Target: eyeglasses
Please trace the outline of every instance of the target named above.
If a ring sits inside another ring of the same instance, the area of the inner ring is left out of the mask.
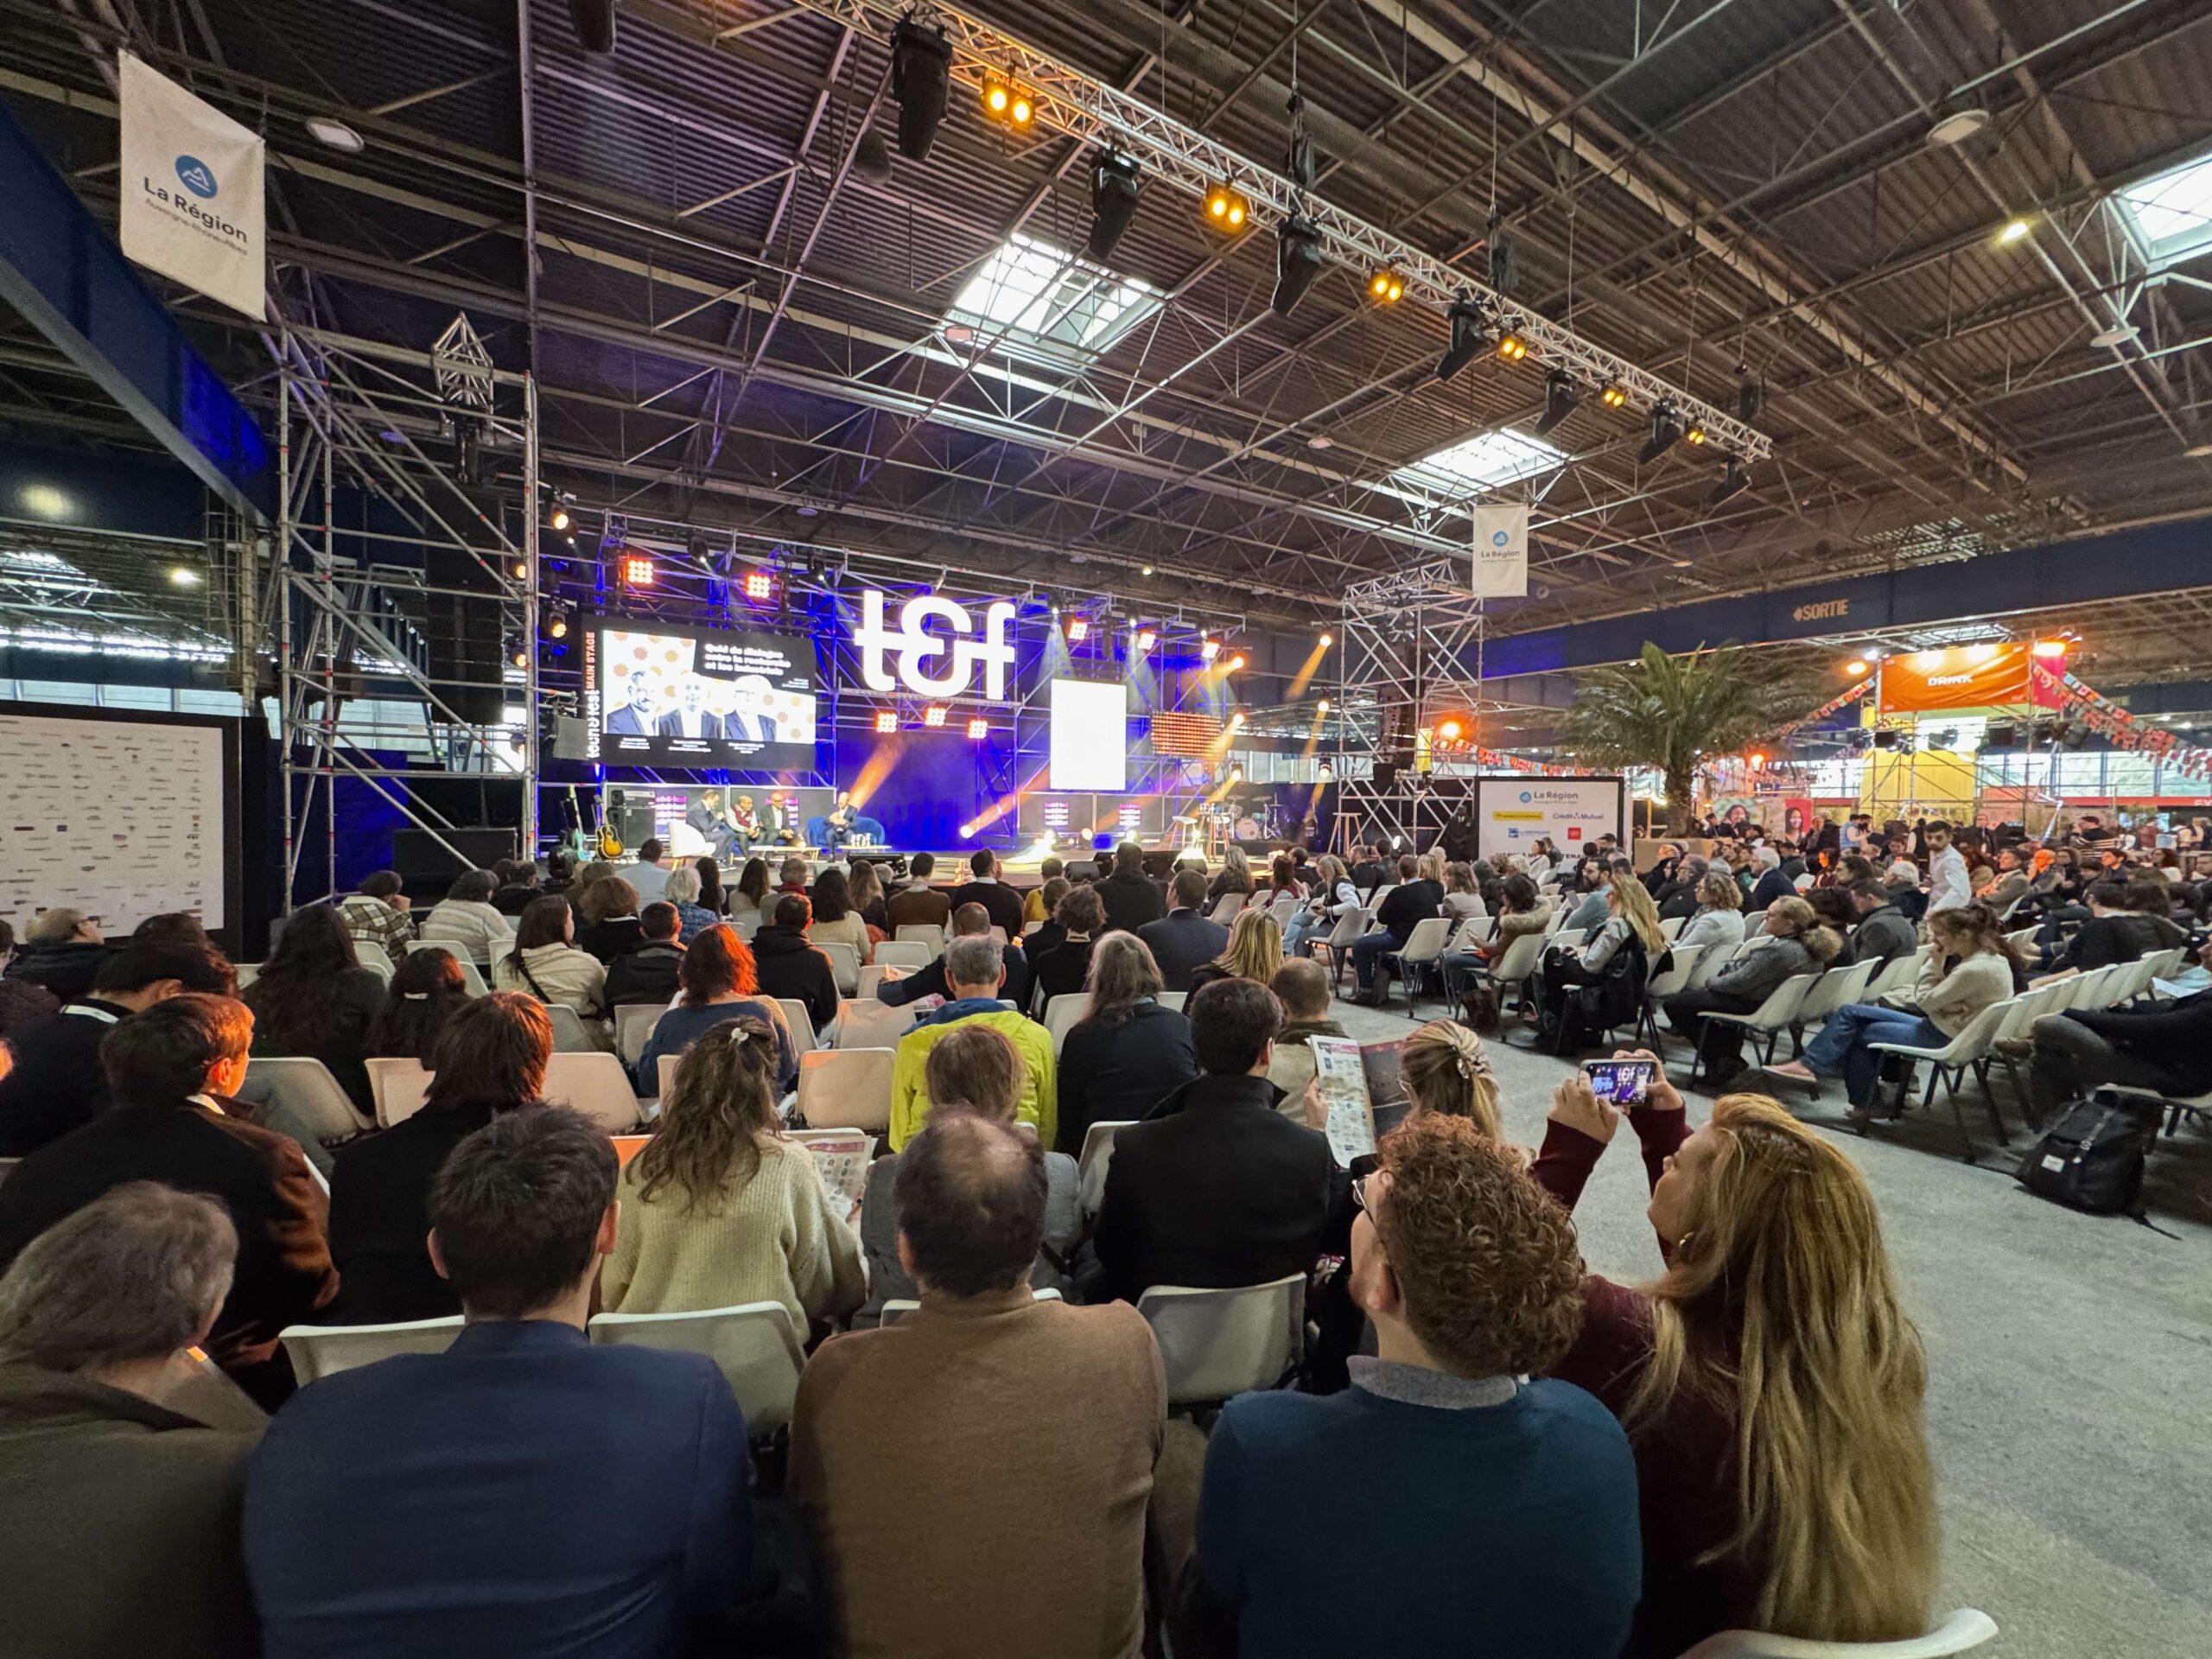
[[[1370,1174],[1356,1178],[1351,1184],[1351,1193],[1356,1207],[1362,1211],[1368,1211],[1367,1187],[1373,1178]]]

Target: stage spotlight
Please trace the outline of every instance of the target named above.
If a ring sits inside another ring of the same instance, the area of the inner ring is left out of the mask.
[[[518,558],[512,567],[513,578],[518,582],[527,581],[530,571],[530,565],[526,559]]]
[[[589,53],[606,54],[613,51],[616,40],[616,0],[569,0],[570,16],[583,49]]]
[[[1134,648],[1140,654],[1148,654],[1157,644],[1157,634],[1151,628],[1140,631],[1135,637]]]
[[[1211,663],[1217,659],[1220,648],[1219,641],[1211,638],[1202,639],[1200,645],[1200,656],[1203,662]]]
[[[1726,461],[1722,477],[1708,495],[1707,502],[1707,506],[1717,506],[1745,490],[1749,483],[1748,471],[1739,458],[1731,456]]]
[[[617,561],[618,583],[625,590],[646,589],[654,586],[657,576],[657,563],[651,554],[634,551],[624,551]]]
[[[1562,368],[1554,368],[1547,373],[1545,412],[1532,427],[1533,435],[1541,437],[1546,435],[1562,423],[1579,405],[1580,393],[1571,374]]]
[[[1437,736],[1446,741],[1456,741],[1461,734],[1462,728],[1456,720],[1447,719],[1440,723],[1437,729]]]
[[[1864,677],[1870,671],[1872,665],[1863,658],[1854,658],[1844,664],[1844,671],[1848,677],[1854,678]]]
[[[895,712],[889,710],[883,710],[876,713],[874,719],[874,730],[880,734],[893,733],[897,731],[899,724],[898,717]]]
[[[1137,161],[1107,149],[1095,155],[1092,168],[1092,203],[1093,220],[1087,245],[1090,257],[1103,263],[1109,258],[1116,245],[1130,225],[1138,204],[1141,188]]]
[[[2063,658],[2068,653],[2069,643],[2063,639],[2037,639],[2031,644],[2031,656],[2040,659],[2050,659]]]
[[[1405,290],[1405,279],[1403,274],[1388,267],[1376,271],[1370,276],[1367,290],[1371,299],[1382,304],[1394,303],[1402,298]]]
[[[1640,463],[1649,464],[1660,457],[1683,436],[1684,427],[1671,402],[1662,401],[1653,408],[1650,436],[1639,451],[1637,458]]]
[[[1229,729],[1233,730],[1240,729],[1245,723],[1245,715],[1241,711],[1233,712],[1228,722]]]
[[[1271,308],[1278,315],[1287,316],[1319,276],[1324,264],[1319,231],[1310,219],[1294,215],[1285,220],[1278,233],[1277,282],[1271,299]]]
[[[1154,567],[1147,564],[1141,567],[1141,575],[1149,578],[1154,575]]]
[[[959,836],[963,842],[972,837],[975,832],[976,826],[972,824],[963,824],[959,827]]]
[[[1708,435],[1701,424],[1694,423],[1688,428],[1685,435],[1687,442],[1694,445],[1703,445],[1707,440]]]
[[[1228,664],[1230,671],[1236,671],[1243,670],[1246,665],[1246,658],[1241,653],[1231,658]]]
[[[2031,227],[2030,221],[2024,218],[2017,217],[2009,220],[1999,232],[1997,240],[2002,245],[2009,245],[2026,238],[2030,233]]]
[[[1319,701],[1317,704],[1317,713],[1322,715],[1326,715],[1330,711],[1332,705],[1329,699],[1324,698]]]
[[[1436,379],[1447,382],[1465,366],[1483,347],[1488,337],[1486,317],[1482,308],[1470,300],[1455,301],[1448,308],[1449,343],[1436,368]]]
[[[744,597],[750,602],[761,603],[772,601],[775,598],[776,584],[774,574],[768,570],[757,568],[747,572],[743,579],[742,590]]]
[[[1225,182],[1213,186],[1205,198],[1205,211],[1209,223],[1224,231],[1241,231],[1250,215],[1249,201],[1240,193]]]
[[[899,141],[900,152],[912,161],[926,161],[947,106],[951,48],[940,31],[923,26],[909,17],[895,24],[892,33],[892,89],[899,107]]]
[[[518,668],[526,668],[529,662],[529,655],[526,646],[518,644],[512,650],[510,659],[513,665]]]
[[[1762,768],[1766,765],[1767,758],[1764,752],[1753,751],[1747,757],[1750,766],[1755,769]]]
[[[167,576],[172,585],[182,588],[194,588],[200,586],[203,579],[199,571],[188,566],[180,565],[170,568]]]
[[[1018,129],[1026,128],[1034,117],[1033,99],[1031,94],[994,72],[987,72],[982,92],[982,105],[987,115],[1003,124]]]
[[[565,612],[557,610],[552,613],[546,628],[549,637],[556,640],[565,639],[569,631],[569,622]]]
[[[924,715],[924,726],[931,728],[941,728],[945,724],[948,710],[942,705],[931,705],[925,709]]]
[[[1077,616],[1069,620],[1066,626],[1066,633],[1070,644],[1082,644],[1087,638],[1090,625],[1087,618]]]
[[[1228,773],[1228,779],[1231,784],[1243,780],[1243,773],[1241,765],[1232,765]]]
[[[557,533],[564,533],[571,527],[572,517],[567,506],[556,503],[550,517],[549,522],[551,529]]]
[[[1333,645],[1334,642],[1333,635],[1325,632],[1320,635],[1319,643],[1323,649],[1326,649]]]
[[[1628,395],[1624,388],[1614,384],[1610,384],[1602,388],[1599,395],[1601,403],[1607,408],[1618,409],[1628,402]]]
[[[1516,331],[1509,329],[1499,339],[1497,353],[1501,359],[1510,363],[1521,361],[1527,357],[1529,348],[1527,340]]]

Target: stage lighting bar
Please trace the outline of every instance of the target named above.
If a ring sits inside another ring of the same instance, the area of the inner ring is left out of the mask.
[[[986,76],[981,93],[981,102],[985,113],[992,119],[1015,130],[1027,130],[1035,118],[1035,104],[1031,94],[1005,77]]]
[[[1396,270],[1387,267],[1376,270],[1369,278],[1367,290],[1370,298],[1382,304],[1395,304],[1404,296],[1407,285],[1405,276]]]
[[[944,706],[932,704],[925,709],[924,715],[924,726],[930,728],[942,728],[946,721],[948,711]]]
[[[1547,374],[1545,412],[1531,428],[1532,435],[1544,437],[1564,422],[1580,404],[1580,391],[1571,375],[1562,369],[1553,368]]]
[[[1220,650],[1220,645],[1217,640],[1209,637],[1202,639],[1200,646],[1200,655],[1202,661],[1210,664],[1216,660]]]
[[[1087,244],[1089,257],[1103,264],[1107,261],[1133,219],[1141,191],[1137,162],[1107,149],[1094,158],[1092,175],[1092,202],[1093,221]]]
[[[1136,633],[1134,639],[1134,649],[1140,654],[1147,654],[1154,650],[1157,643],[1157,633],[1150,629],[1142,629]]]
[[[1080,645],[1087,639],[1090,625],[1088,619],[1081,616],[1075,616],[1068,620],[1066,626],[1066,636],[1070,645]]]
[[[1448,381],[1464,369],[1483,348],[1488,338],[1488,318],[1484,308],[1471,301],[1457,300],[1447,309],[1449,342],[1435,372],[1438,381]]]
[[[876,713],[874,718],[874,730],[880,734],[895,733],[899,728],[899,719],[895,712],[889,710],[882,710]]]
[[[1033,99],[1032,130],[1052,130],[1093,149],[1109,149],[1139,162],[1147,175],[1207,205],[1201,216],[1220,231],[1241,231],[1255,220],[1278,226],[1297,214],[1312,219],[1327,259],[1360,272],[1363,283],[1376,271],[1390,270],[1403,278],[1405,296],[1444,312],[1455,300],[1472,297],[1503,315],[1518,309],[1508,296],[1335,205],[1305,193],[1288,177],[1144,103],[1138,96],[1101,82],[981,20],[938,3],[927,14],[950,48],[950,78],[979,98],[988,77],[1019,87]],[[1620,387],[1623,402],[1643,410],[1671,399],[1685,418],[1702,425],[1717,445],[1752,465],[1771,454],[1770,441],[1732,414],[1691,397],[1680,388],[1554,321],[1530,315],[1518,327],[1533,359],[1568,370],[1585,384]],[[799,4],[879,42],[887,42],[912,9],[908,0],[799,0]],[[1232,205],[1243,211],[1231,224]]]
[[[628,592],[654,588],[657,578],[657,562],[652,554],[634,550],[626,550],[618,556],[616,569],[619,587]]]
[[[893,92],[899,108],[899,130],[900,152],[912,161],[926,161],[947,107],[953,48],[939,30],[903,17],[874,32],[891,46]]]
[[[776,598],[776,578],[772,571],[757,568],[747,572],[742,581],[742,592],[746,600],[753,603],[767,603]]]
[[[967,724],[967,735],[970,741],[980,741],[988,738],[990,729],[988,721],[980,716],[969,720]]]

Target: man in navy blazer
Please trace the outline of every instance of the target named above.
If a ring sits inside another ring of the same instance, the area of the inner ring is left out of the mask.
[[[371,1654],[385,1659],[591,1653],[596,1659],[639,1659],[732,1649],[730,1628],[752,1572],[747,1427],[725,1378],[704,1356],[588,1344],[584,1327],[598,1261],[615,1243],[617,1158],[606,1135],[575,1112],[545,1106],[506,1114],[460,1142],[442,1169],[430,1196],[430,1257],[455,1288],[467,1321],[446,1353],[397,1357],[326,1378],[301,1391],[272,1423],[249,1467],[243,1524],[247,1567],[267,1659]]]

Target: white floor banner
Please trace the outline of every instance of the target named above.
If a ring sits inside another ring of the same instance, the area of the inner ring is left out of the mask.
[[[120,55],[120,245],[128,257],[258,321],[265,315],[264,143],[259,137],[129,54]]]

